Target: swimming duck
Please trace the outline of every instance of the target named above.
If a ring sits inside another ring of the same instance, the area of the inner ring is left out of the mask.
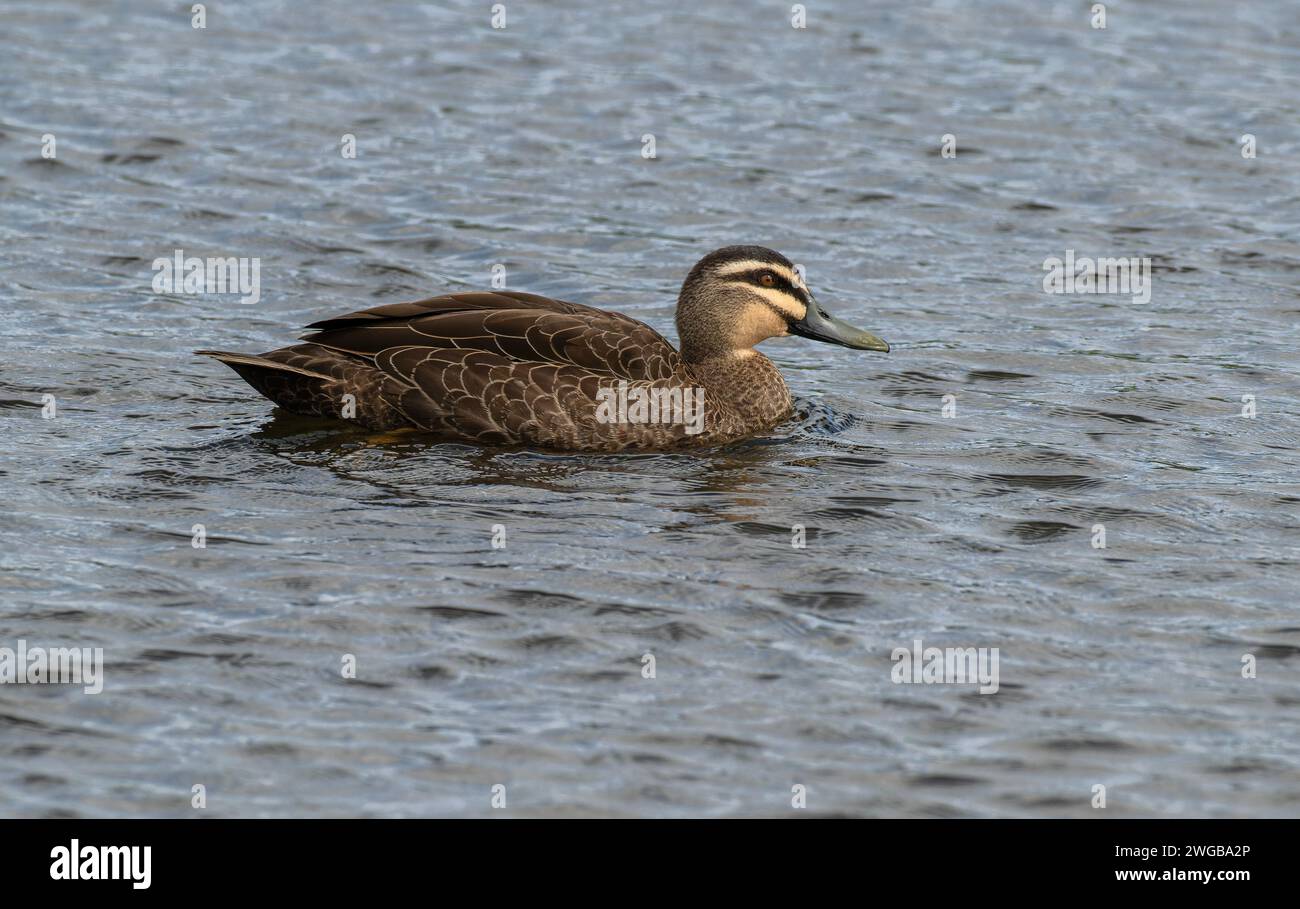
[[[449,441],[575,451],[613,451],[721,444],[768,430],[793,414],[793,399],[777,367],[753,348],[766,339],[790,334],[860,350],[890,351],[886,341],[829,315],[816,301],[791,262],[773,250],[756,246],[732,246],[713,251],[693,266],[681,287],[676,313],[680,352],[648,325],[625,315],[518,291],[454,293],[408,303],[390,304],[312,323],[303,343],[256,355],[207,350],[195,352],[223,361],[268,399],[296,414],[350,419],[375,430],[422,429]]]

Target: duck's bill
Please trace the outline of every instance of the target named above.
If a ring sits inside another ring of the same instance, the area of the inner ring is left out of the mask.
[[[790,323],[790,332],[813,340],[842,345],[853,349],[889,352],[891,347],[885,340],[828,314],[815,302],[809,306],[803,319]]]

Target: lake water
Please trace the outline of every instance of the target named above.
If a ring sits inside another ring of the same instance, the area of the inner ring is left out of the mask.
[[[807,29],[792,28],[789,4],[509,3],[499,30],[487,3],[209,3],[205,29],[191,27],[189,4],[45,2],[0,12],[0,422],[4,437],[0,523],[0,647],[103,647],[103,693],[68,685],[0,685],[0,814],[23,816],[786,816],[801,785],[808,814],[891,816],[1296,816],[1300,809],[1300,19],[1294,2],[1111,4],[1103,31],[1084,2],[807,3]],[[198,347],[258,352],[292,342],[302,324],[356,308],[487,286],[500,263],[511,287],[632,313],[669,335],[679,282],[702,254],[731,242],[771,245],[802,265],[825,308],[891,341],[889,356],[782,338],[765,346],[801,402],[799,418],[758,440],[693,454],[570,456],[393,440],[281,413]],[[260,258],[261,301],[154,291],[152,261],[184,254]],[[1074,255],[1150,258],[1151,297],[1044,293],[1045,259]],[[894,683],[894,648],[998,648],[1000,685]]]

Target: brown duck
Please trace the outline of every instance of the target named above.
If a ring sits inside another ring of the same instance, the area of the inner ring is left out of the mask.
[[[680,291],[676,312],[680,352],[648,325],[624,315],[517,291],[457,293],[369,309],[313,323],[302,343],[258,355],[198,350],[227,364],[263,395],[293,413],[353,420],[376,430],[407,428],[428,431],[445,440],[490,445],[511,444],[556,450],[618,451],[722,444],[769,429],[792,415],[793,399],[777,367],[753,347],[768,338],[792,334],[862,350],[889,351],[888,343],[827,314],[816,302],[790,261],[775,251],[757,246],[730,246],[708,254],[691,269]]]

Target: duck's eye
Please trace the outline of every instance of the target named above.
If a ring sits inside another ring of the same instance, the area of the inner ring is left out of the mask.
[[[765,272],[760,275],[759,282],[766,287],[773,287],[776,282],[775,276],[769,272]]]

